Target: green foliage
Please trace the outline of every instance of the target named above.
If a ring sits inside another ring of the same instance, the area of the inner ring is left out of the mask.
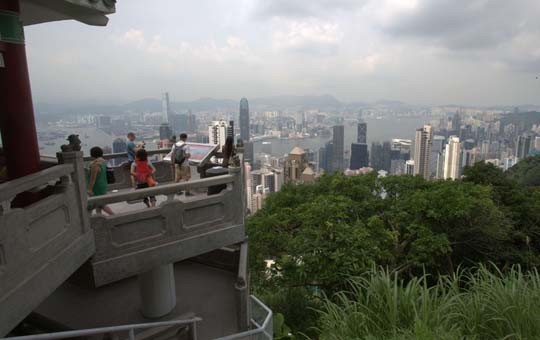
[[[440,276],[435,285],[429,285],[430,277],[426,274],[406,282],[386,270],[373,271],[351,280],[349,289],[325,300],[321,313],[320,326],[320,339],[475,339],[479,340],[504,339],[537,339],[540,332],[540,275],[535,271],[524,273],[518,268],[514,268],[505,275],[493,267],[493,272],[482,266],[476,271],[460,271],[452,276]]]
[[[520,161],[508,170],[507,174],[509,178],[510,178],[522,185],[530,187],[540,187],[540,155],[534,155],[526,158]]]
[[[294,335],[304,333],[311,337],[317,337],[318,314],[309,312],[320,303],[321,295],[330,296],[348,287],[347,280],[351,277],[361,277],[375,266],[383,266],[408,283],[419,285],[437,283],[440,275],[452,275],[458,267],[466,268],[489,262],[506,269],[516,263],[528,269],[540,264],[540,191],[526,188],[491,164],[479,163],[466,169],[463,181],[426,181],[420,177],[400,176],[381,178],[371,175],[348,177],[338,174],[323,176],[311,184],[285,186],[281,192],[269,196],[263,209],[248,219],[247,224],[250,246],[250,262],[253,288],[276,313],[281,313]],[[402,333],[388,334],[388,338],[432,339],[454,339],[451,329],[439,329],[427,320],[416,320]],[[421,283],[416,277],[426,272],[432,275],[425,277]],[[267,268],[265,260],[273,260],[274,264]]]

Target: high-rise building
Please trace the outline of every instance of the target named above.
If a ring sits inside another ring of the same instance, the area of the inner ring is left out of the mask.
[[[242,98],[240,102],[240,110],[239,114],[240,128],[240,137],[242,141],[246,142],[250,140],[250,125],[249,110],[249,106],[248,102],[246,98]]]
[[[456,179],[460,178],[461,162],[461,145],[459,137],[455,136],[450,136],[447,144],[446,144],[444,160],[444,168],[443,173],[444,179]]]
[[[406,161],[410,159],[411,151],[412,140],[404,139],[392,139],[391,144],[391,151],[390,174],[393,175],[401,175],[406,173]]]
[[[319,154],[319,168],[329,173],[333,172],[333,166],[332,166],[334,150],[332,141],[330,141],[326,143],[324,147],[320,149]]]
[[[430,158],[430,177],[435,179],[442,178],[443,174],[438,170],[443,168],[444,164],[444,152],[443,154],[444,147],[445,137],[440,135],[434,135],[432,141],[431,153]]]
[[[118,138],[113,141],[112,148],[113,153],[125,153],[127,149],[127,144],[125,140],[121,138]],[[113,159],[113,163],[116,167],[125,161],[127,161],[127,157],[123,158],[117,158]]]
[[[368,145],[365,143],[351,143],[351,153],[350,170],[356,170],[365,167],[369,166],[369,158]]]
[[[534,142],[534,149],[538,151],[540,151],[540,136],[536,136]]]
[[[532,136],[528,135],[517,136],[516,149],[516,156],[518,159],[522,159],[528,156],[530,152],[532,139]]]
[[[164,123],[160,125],[159,130],[160,140],[163,141],[167,140],[167,141],[173,136],[173,132],[169,125],[170,124]]]
[[[173,134],[177,135],[181,133],[184,133],[188,132],[188,115],[184,114],[173,114],[169,115],[169,125],[170,125],[173,132]]]
[[[188,122],[187,131],[191,133],[192,133],[198,130],[197,123],[197,119],[195,115],[191,113],[191,109],[188,113]]]
[[[407,160],[405,164],[405,174],[410,175],[414,175],[415,173],[415,164],[414,160]]]
[[[344,125],[337,125],[333,127],[333,148],[332,167],[332,171],[336,172],[340,172],[344,170]]]
[[[171,116],[172,112],[170,108],[169,92],[165,92],[163,95],[162,102],[162,113],[163,117],[162,122],[165,123],[171,123]]]
[[[414,175],[421,175],[425,179],[430,179],[430,158],[432,138],[432,127],[429,125],[424,125],[423,127],[416,130],[415,143],[414,166]]]
[[[209,140],[210,144],[219,145],[219,152],[225,144],[229,129],[229,126],[226,121],[220,120],[222,121],[213,121],[211,125],[208,127],[209,133]]]
[[[357,126],[357,143],[360,143],[367,144],[367,123],[363,122],[359,122]]]
[[[380,170],[390,171],[391,165],[391,143],[387,141],[382,143],[377,142],[373,142],[371,146],[371,151],[370,153],[371,157],[371,161],[370,163],[372,168],[377,171]]]

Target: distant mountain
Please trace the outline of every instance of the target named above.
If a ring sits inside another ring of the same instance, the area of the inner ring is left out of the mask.
[[[340,109],[344,107],[344,104],[331,95],[322,95],[318,96],[278,96],[255,98],[251,100],[248,98],[251,107],[255,108],[273,110],[283,110],[287,109],[296,110],[319,109]]]
[[[92,114],[96,115],[103,114],[109,115],[122,114],[126,112],[158,112],[162,110],[162,103],[160,99],[151,98],[147,98],[120,105],[89,105],[87,104],[78,106],[74,105],[59,105],[44,103],[35,103],[37,115],[73,115]],[[293,110],[320,109],[338,109],[343,108],[344,104],[332,96],[328,95],[321,96],[284,96],[264,97],[252,99],[248,99],[252,110],[284,110],[288,109]],[[201,98],[193,101],[177,102],[171,102],[171,110],[179,112],[185,112],[191,109],[193,112],[204,111],[220,110],[238,112],[239,100],[205,98]]]

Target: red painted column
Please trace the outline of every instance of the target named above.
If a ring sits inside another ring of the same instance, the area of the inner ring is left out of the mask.
[[[0,128],[4,152],[7,159],[7,166],[8,176],[12,179],[28,175],[40,170],[40,159],[31,93],[22,24],[18,18],[20,11],[19,0],[0,0],[0,7],[0,112]]]

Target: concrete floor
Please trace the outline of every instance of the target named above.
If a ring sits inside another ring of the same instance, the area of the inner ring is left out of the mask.
[[[138,286],[136,276],[96,289],[86,289],[67,282],[60,287],[37,308],[35,312],[72,329],[81,329],[157,321],[145,319],[139,311],[140,301]],[[175,277],[176,283],[177,305],[173,312],[159,320],[167,320],[191,312],[204,320],[198,324],[198,331],[199,339],[210,339],[231,334],[238,332],[238,321],[237,292],[234,287],[236,276],[228,271],[189,261],[184,261],[175,264]]]

